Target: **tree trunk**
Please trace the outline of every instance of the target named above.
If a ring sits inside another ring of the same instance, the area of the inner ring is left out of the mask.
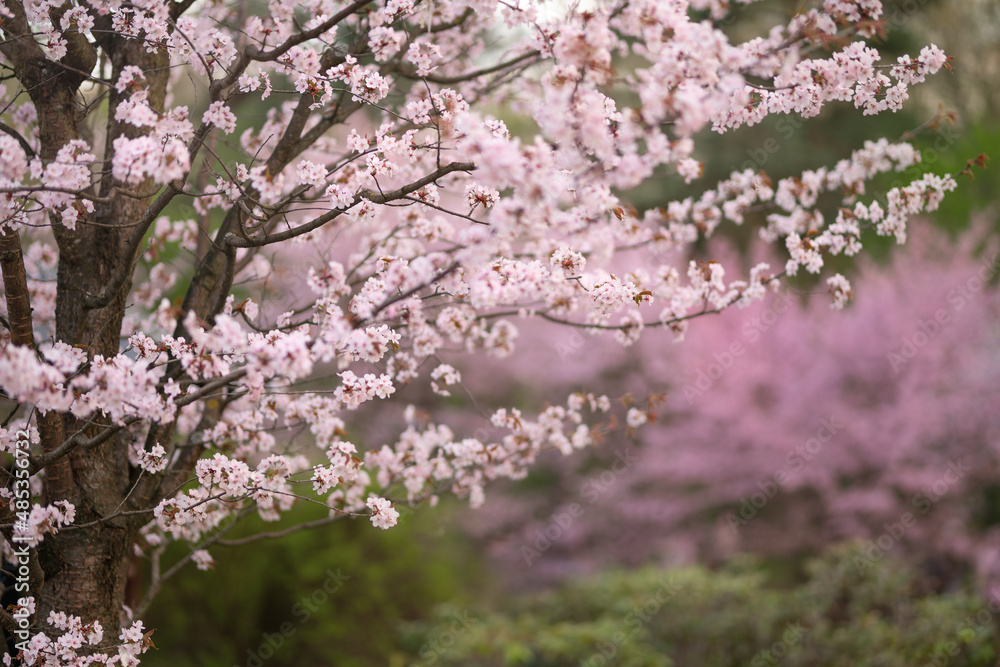
[[[116,644],[123,615],[125,588],[133,542],[139,529],[152,515],[101,520],[130,507],[127,496],[130,485],[129,451],[133,435],[126,429],[92,448],[79,447],[45,470],[45,502],[68,500],[76,507],[76,525],[98,522],[89,527],[64,529],[58,539],[44,541],[37,551],[45,582],[35,591],[38,624],[43,625],[49,611],[61,611],[78,616],[86,623],[97,619],[105,630],[104,644]],[[111,88],[104,164],[101,169],[100,195],[111,200],[98,204],[92,214],[82,214],[74,231],[64,228],[56,214],[50,217],[59,250],[55,339],[85,350],[89,359],[114,356],[120,352],[122,325],[135,259],[127,244],[133,225],[149,207],[152,197],[127,196],[121,192],[152,193],[157,189],[151,181],[132,186],[114,181],[110,174],[111,144],[119,136],[136,137],[143,131],[114,119],[121,96]],[[42,160],[50,162],[64,144],[80,136],[76,91],[79,80],[56,64],[42,58],[34,67],[20,68],[19,77],[29,92],[38,112]],[[113,81],[127,64],[144,69],[151,108],[162,110],[168,76],[168,61],[163,49],[148,54],[143,39],[124,39],[114,34],[104,45],[111,58]],[[66,414],[38,420],[44,450],[52,451],[75,433],[91,438],[110,423],[100,413],[82,420]],[[85,299],[105,295],[99,308]],[[107,290],[117,275],[117,289]]]

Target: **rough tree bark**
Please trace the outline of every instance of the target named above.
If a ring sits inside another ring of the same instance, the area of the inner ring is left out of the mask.
[[[95,194],[104,199],[74,231],[53,223],[59,254],[56,302],[56,339],[85,350],[89,358],[113,356],[119,352],[121,326],[131,279],[134,250],[127,243],[155,191],[151,181],[132,188],[115,181],[107,168]],[[67,532],[61,540],[44,542],[38,553],[44,578],[37,608],[42,619],[53,609],[100,621],[106,629],[120,626],[126,576],[133,542],[141,522],[122,516],[86,529]],[[25,22],[19,36],[4,46],[4,53],[14,62],[18,79],[30,97],[39,115],[41,159],[53,160],[60,148],[81,135],[80,125],[85,115],[76,92],[96,62],[96,48],[76,32],[69,40],[68,54],[58,64],[47,59],[28,34]],[[44,493],[47,501],[67,500],[76,505],[80,524],[97,521],[123,507],[130,482],[127,454],[128,430],[124,430],[94,446],[78,448],[47,467]],[[108,34],[100,44],[110,59],[114,78],[127,65],[137,65],[148,73],[152,108],[162,109],[168,75],[166,54],[162,51],[147,52],[143,42]],[[68,434],[81,438],[93,438],[109,425],[96,418],[81,420],[69,415],[50,414],[38,422],[44,450],[50,453],[63,444]],[[15,234],[5,235],[5,282],[8,300],[27,300],[27,287],[7,279],[8,271],[24,271]],[[112,141],[120,135],[136,136],[139,129],[113,120],[120,96],[112,88],[105,155],[110,157]],[[104,293],[118,273],[117,289],[99,304],[88,303],[87,297]],[[16,16],[23,19],[24,11],[19,3],[13,3]],[[109,643],[117,639],[109,632]]]

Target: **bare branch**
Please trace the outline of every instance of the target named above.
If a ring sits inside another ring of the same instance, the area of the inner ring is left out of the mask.
[[[401,74],[408,78],[422,80],[444,85],[450,85],[464,82],[499,72],[537,58],[542,54],[537,50],[532,50],[502,63],[486,68],[452,76],[438,76],[431,74],[419,76],[413,71],[400,70]]]
[[[259,533],[242,538],[227,540],[217,540],[216,543],[220,546],[239,546],[267,539],[277,539],[304,530],[325,526],[343,518],[344,515],[338,514],[333,515],[319,519],[291,526],[285,529]]]
[[[470,172],[476,169],[474,163],[456,162],[444,166],[432,173],[400,188],[386,193],[375,193],[369,190],[359,192],[347,207],[335,209],[304,224],[295,228],[268,235],[261,239],[249,240],[241,238],[231,232],[226,235],[225,242],[229,245],[237,248],[244,247],[258,247],[281,242],[306,234],[325,225],[362,201],[367,200],[377,204],[383,204],[401,199],[450,173],[461,171]]]
[[[35,152],[24,137],[14,129],[5,123],[0,122],[0,130],[14,138],[20,145],[25,152],[28,158],[35,158]]]
[[[2,272],[12,344],[35,347],[30,299],[19,234],[11,229],[0,230],[0,265]]]

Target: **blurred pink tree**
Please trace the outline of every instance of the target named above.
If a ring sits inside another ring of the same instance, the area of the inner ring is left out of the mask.
[[[846,538],[870,538],[872,559],[892,550],[947,556],[974,565],[983,576],[1000,576],[1000,508],[996,496],[1000,454],[1000,293],[989,286],[1000,267],[996,238],[975,250],[983,228],[956,247],[941,233],[922,227],[908,253],[896,255],[889,265],[861,262],[857,279],[866,286],[844,313],[834,313],[825,302],[783,287],[759,305],[701,322],[698,336],[681,347],[648,332],[629,356],[598,338],[558,343],[565,356],[536,354],[529,362],[536,377],[581,382],[578,359],[587,358],[609,391],[666,392],[656,423],[643,427],[638,447],[612,437],[583,471],[573,461],[551,460],[546,468],[555,477],[539,491],[512,490],[469,521],[473,533],[491,544],[492,553],[524,579],[545,580],[605,564],[723,558],[741,549],[781,557],[814,550]]]

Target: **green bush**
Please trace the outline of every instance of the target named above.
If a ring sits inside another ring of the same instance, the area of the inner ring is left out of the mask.
[[[143,666],[197,665],[201,667],[287,667],[305,665],[336,665],[340,667],[368,667],[387,664],[392,654],[399,651],[395,624],[430,617],[436,606],[485,580],[478,571],[478,564],[455,531],[442,531],[439,526],[451,523],[452,506],[417,512],[389,531],[380,531],[365,520],[348,520],[245,547],[210,549],[217,565],[213,573],[187,567],[157,597],[145,625],[156,629],[153,640],[164,649],[143,655]],[[257,530],[282,528],[254,522],[233,533],[232,538],[252,534]],[[312,519],[306,507],[290,512],[289,523]],[[171,550],[168,564],[181,555]]]
[[[714,572],[702,567],[607,574],[570,584],[560,591],[510,599],[500,611],[446,608],[433,623],[409,626],[406,636],[408,658],[398,664],[478,667],[523,666],[527,667],[620,665],[626,667],[704,666],[810,666],[948,667],[996,665],[999,618],[982,599],[964,590],[935,595],[924,588],[914,570],[901,562],[869,558],[861,545],[846,545],[809,564],[805,581],[795,586],[779,585],[759,561],[741,560]]]

